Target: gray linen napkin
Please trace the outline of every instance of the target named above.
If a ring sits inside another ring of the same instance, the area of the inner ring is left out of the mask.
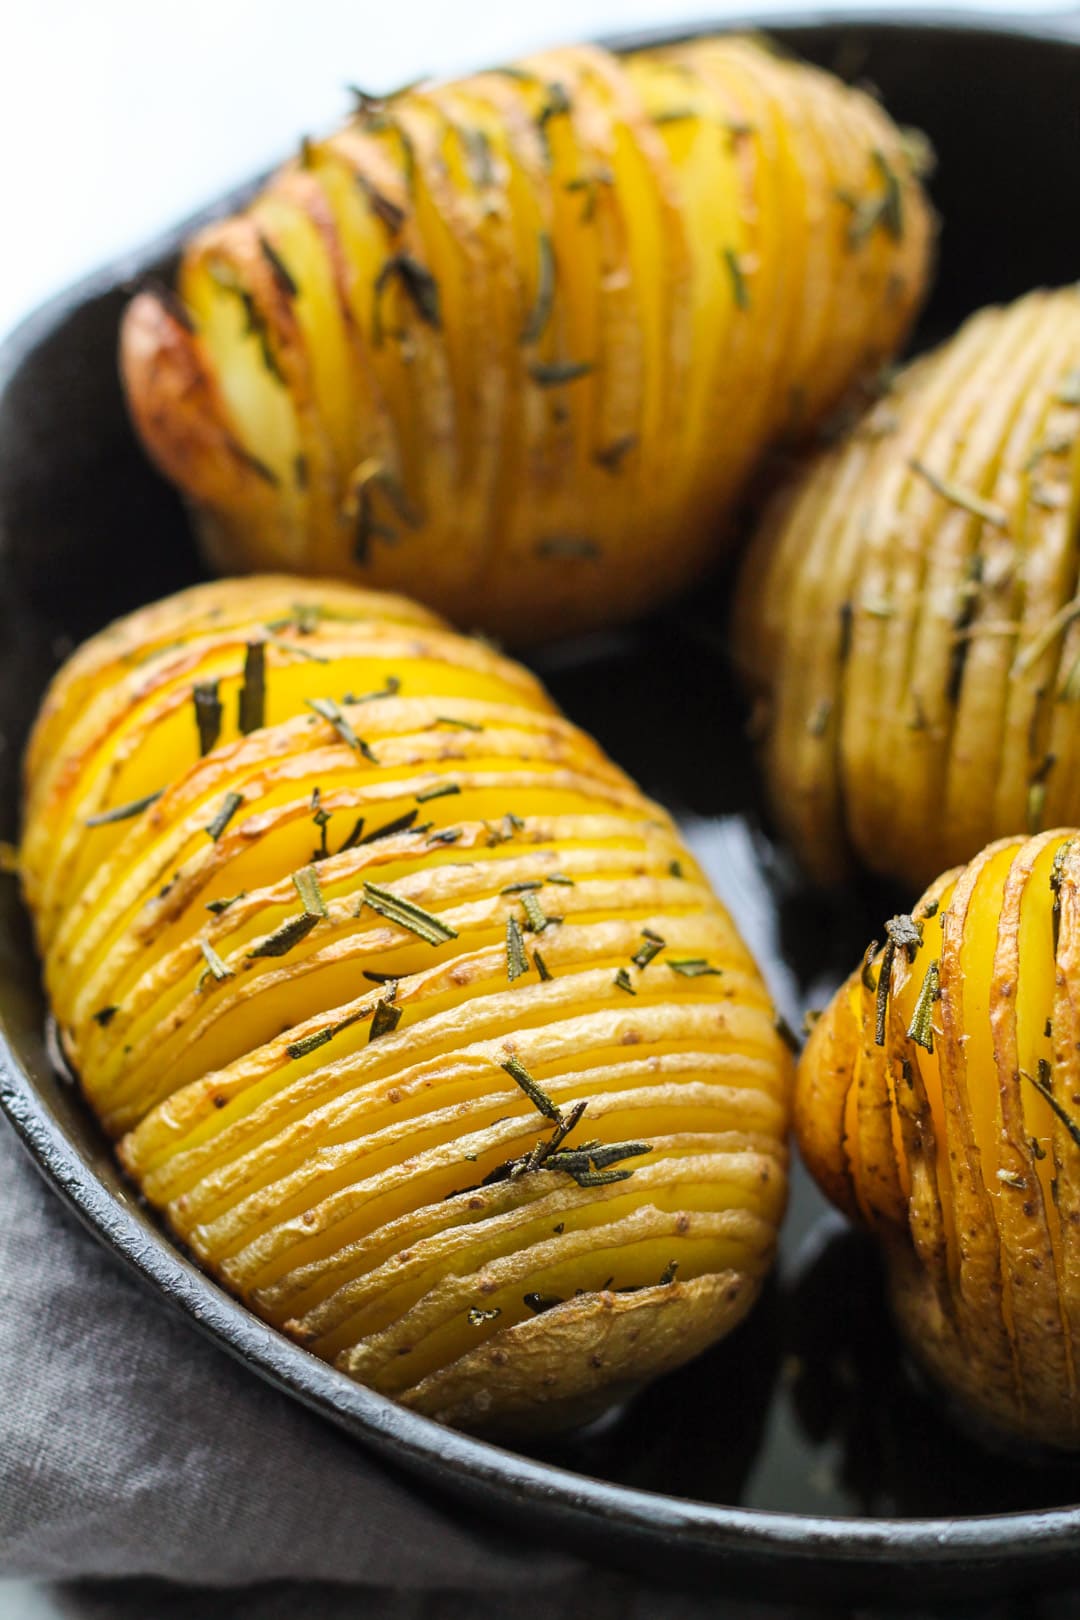
[[[237,1364],[154,1298],[80,1227],[38,1175],[5,1122],[0,1121],[0,1575],[40,1577],[155,1576],[214,1585],[293,1578],[317,1578],[418,1591],[439,1588],[476,1592],[559,1581],[577,1566],[568,1557],[460,1519],[323,1422]]]

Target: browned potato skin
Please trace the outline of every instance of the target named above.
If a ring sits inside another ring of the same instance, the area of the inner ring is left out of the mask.
[[[798,1065],[794,1129],[804,1159],[830,1200],[874,1230],[883,1250],[894,1314],[911,1352],[966,1418],[992,1437],[1060,1451],[1080,1450],[1080,1273],[1077,1268],[1080,1219],[1080,1033],[1074,989],[1080,962],[1080,835],[1069,829],[998,842],[936,882],[912,911],[924,939],[911,960],[899,950],[892,961],[883,1046],[875,1041],[883,953],[850,977],[816,1025]],[[940,996],[930,1011],[934,1053],[927,1053],[914,1010],[931,959],[939,964]]]
[[[74,654],[49,689],[27,752],[20,870],[61,1041],[128,1174],[198,1260],[265,1320],[353,1377],[441,1421],[503,1435],[553,1430],[582,1421],[716,1341],[748,1310],[771,1263],[786,1196],[786,1142],[792,1067],[762,978],[669,818],[560,713],[530,673],[406,600],[333,583],[267,576],[202,585],[117,622]],[[560,1113],[587,1104],[565,1147],[629,1145],[615,1180],[584,1181],[558,1167],[487,1182],[491,1172],[531,1153],[555,1127],[503,1065],[518,1060]],[[266,665],[261,721],[242,728],[239,697],[254,646]],[[378,908],[380,888],[439,924],[444,937],[426,938]],[[214,685],[221,729],[206,748],[194,696]],[[303,936],[265,953],[284,924],[308,919]],[[389,1006],[398,1021],[375,1037],[373,1016]]]
[[[120,363],[134,422],[151,456],[189,499],[209,562],[224,573],[279,568],[409,592],[459,622],[519,644],[639,616],[696,576],[723,545],[734,504],[768,445],[803,438],[859,380],[875,373],[901,346],[925,288],[934,232],[914,147],[867,96],[745,39],[721,36],[616,57],[596,47],[567,47],[446,85],[423,85],[366,110],[279,173],[245,213],[207,228],[186,248],[175,295],[140,292],[123,323]],[[429,281],[411,296],[392,267],[405,262]],[[580,362],[588,373],[557,384],[539,372]]]
[[[841,881],[857,863],[916,888],[999,836],[1080,820],[1079,618],[1075,610],[1080,528],[1080,291],[1034,292],[1007,308],[982,310],[939,350],[906,369],[839,445],[823,451],[773,499],[745,558],[732,619],[734,653],[755,706],[762,765],[774,816],[810,875],[825,884]]]

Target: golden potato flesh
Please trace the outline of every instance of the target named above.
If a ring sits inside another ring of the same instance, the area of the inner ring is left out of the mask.
[[[970,1415],[1016,1438],[1062,1449],[1080,1448],[1080,1023],[1074,990],[1080,979],[1080,833],[1057,831],[997,842],[935,883],[909,917],[895,917],[886,927],[884,952],[872,949],[816,1025],[800,1064],[796,1095],[796,1135],[809,1166],[830,1198],[875,1229],[883,1246],[896,1315],[913,1353]]]
[[[770,1262],[783,1207],[790,1063],[757,969],[669,819],[558,712],[530,674],[404,601],[331,584],[271,577],[199,587],[122,621],[80,650],[52,683],[28,752],[21,869],[62,1043],[132,1178],[201,1261],[264,1318],[363,1382],[456,1425],[524,1431],[569,1424],[704,1348],[744,1315]]]
[[[810,428],[861,374],[876,370],[901,343],[925,286],[932,230],[914,166],[917,150],[869,97],[745,40],[709,38],[618,57],[592,46],[548,51],[515,66],[361,102],[345,129],[305,147],[241,215],[212,225],[187,245],[175,297],[146,292],[134,300],[123,327],[122,364],[134,420],[149,451],[192,503],[210,562],[232,573],[272,567],[409,591],[459,621],[519,642],[631,617],[694,575],[717,542],[719,524],[767,443]]]
[[[758,705],[765,776],[775,816],[811,874],[827,882],[842,876],[852,860],[913,885],[972,855],[990,839],[1080,819],[1080,290],[1072,286],[978,314],[943,348],[907,369],[841,445],[827,452],[773,502],[746,558],[732,625],[736,656]]]

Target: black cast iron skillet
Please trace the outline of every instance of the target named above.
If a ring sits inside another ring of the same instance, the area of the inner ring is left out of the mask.
[[[803,1601],[905,1601],[1005,1593],[1060,1581],[1080,1567],[1080,1468],[995,1458],[957,1428],[902,1363],[884,1310],[874,1256],[797,1174],[778,1277],[746,1326],[691,1368],[656,1385],[605,1426],[532,1456],[509,1452],[451,1432],[359,1386],[267,1328],[192,1266],[122,1181],[96,1123],[47,1060],[38,972],[13,884],[0,888],[0,1103],[41,1171],[102,1241],[229,1352],[400,1467],[488,1516],[662,1578]],[[178,500],[141,457],[125,418],[114,364],[118,319],[131,288],[146,275],[168,276],[190,223],[60,296],[14,332],[0,355],[0,832],[15,830],[17,757],[46,678],[72,644],[117,614],[199,577],[199,566]],[[934,198],[945,219],[939,276],[919,334],[922,342],[944,335],[978,304],[1076,278],[1080,261],[1080,26],[1065,19],[977,21],[911,16],[869,21],[853,17],[768,24],[785,46],[880,88],[894,116],[928,130],[941,157]],[[673,807],[771,978],[781,1006],[794,1021],[838,982],[895,898],[861,885],[827,901],[805,893],[759,826],[739,709],[722,660],[723,582],[635,630],[548,651],[537,662],[557,697],[650,791]],[[232,195],[209,212],[231,211],[242,198]]]

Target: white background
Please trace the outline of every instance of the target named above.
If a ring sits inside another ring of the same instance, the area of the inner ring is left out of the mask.
[[[448,73],[508,58],[532,47],[644,26],[723,17],[723,0],[323,0],[91,0],[0,0],[0,147],[3,175],[0,251],[0,335],[45,297],[288,153],[303,133],[330,127],[347,109],[346,83],[384,91],[423,73]],[[1001,0],[981,7],[954,0],[951,10],[1077,11],[1075,0]],[[736,13],[821,10],[793,0],[735,0]],[[896,9],[897,0],[861,0],[860,11]]]

